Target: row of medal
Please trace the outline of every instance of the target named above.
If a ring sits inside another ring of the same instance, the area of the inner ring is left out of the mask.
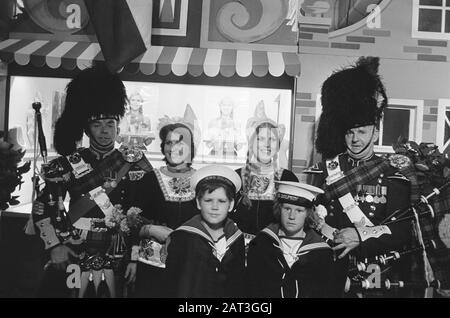
[[[355,196],[355,201],[358,202],[363,202],[379,204],[386,204],[387,200],[386,198],[387,194],[387,188],[388,187],[377,184],[378,185],[357,185],[357,192]]]

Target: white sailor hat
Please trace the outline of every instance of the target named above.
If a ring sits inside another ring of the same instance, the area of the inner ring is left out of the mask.
[[[302,206],[308,207],[312,207],[315,199],[318,194],[322,194],[325,192],[323,190],[317,187],[307,184],[298,182],[280,181],[274,181],[278,184],[277,197],[278,202],[283,203],[289,203]]]
[[[199,182],[203,180],[220,180],[234,187],[237,193],[241,188],[241,180],[239,175],[235,171],[228,167],[221,165],[208,165],[198,170],[192,175],[190,180],[191,188],[195,190]]]

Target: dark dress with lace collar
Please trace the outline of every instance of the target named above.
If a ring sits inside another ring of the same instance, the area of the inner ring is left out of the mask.
[[[136,205],[142,208],[142,217],[143,216],[157,225],[164,225],[174,230],[199,212],[195,204],[195,195],[190,186],[190,178],[195,170],[192,169],[184,173],[170,173],[165,166],[153,171],[144,177],[144,181],[139,193],[141,194]],[[164,279],[165,257],[165,247],[163,243],[150,239],[143,239],[140,243],[136,283],[136,297],[164,297],[164,293],[162,287],[165,283]]]
[[[267,173],[256,174],[253,171],[250,175],[250,188],[248,192],[248,196],[253,205],[249,208],[242,203],[241,195],[237,199],[237,204],[234,212],[230,213],[229,217],[234,220],[240,229],[250,238],[270,224],[276,221],[273,215],[273,201],[275,198],[275,186],[274,182],[275,178],[275,171],[271,171]],[[278,174],[281,181],[289,181],[298,182],[298,179],[293,172],[281,168]],[[235,171],[242,177],[242,168]]]
[[[244,274],[245,270],[244,259],[244,239],[241,232],[231,220],[227,218],[224,227],[224,232],[226,240],[226,246],[225,253],[220,257],[215,243],[201,222],[201,216],[197,215],[173,232],[170,237],[170,242],[168,246],[168,255],[166,263],[167,289],[169,297],[192,298],[209,298],[240,297],[244,296]]]

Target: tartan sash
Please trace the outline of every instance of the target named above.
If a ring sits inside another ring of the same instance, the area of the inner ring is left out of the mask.
[[[341,178],[333,183],[325,187],[325,192],[324,196],[328,201],[335,200],[347,194],[355,191],[357,185],[365,183],[377,178],[380,174],[385,173],[389,170],[393,168],[390,164],[388,160],[376,159],[361,164],[358,166],[353,168],[345,173],[345,176]]]
[[[150,164],[145,156],[139,161],[135,163],[129,163],[124,160],[120,151],[116,150],[114,153],[102,160],[94,170],[81,178],[71,185],[70,190],[71,197],[79,197],[75,202],[70,205],[68,213],[72,224],[74,223],[92,209],[96,204],[87,194],[92,190],[104,184],[104,178],[107,177],[109,172],[119,170],[117,174],[117,185],[121,182],[126,174],[131,168],[135,164],[142,169],[147,172],[152,169]],[[114,188],[109,188],[105,190],[107,195],[118,187]]]
[[[69,208],[69,215],[72,225],[77,221],[93,208],[97,203],[91,199],[89,195],[83,195],[73,204]],[[122,181],[122,179],[130,169],[133,164],[126,162],[119,171],[117,175],[117,185]],[[115,189],[111,187],[104,190],[107,195]],[[94,189],[101,185],[103,182],[101,184],[93,188]]]

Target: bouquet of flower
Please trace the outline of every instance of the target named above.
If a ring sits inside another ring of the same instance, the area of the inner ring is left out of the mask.
[[[31,161],[29,161],[19,167],[18,166],[25,154],[25,151],[21,151],[21,149],[15,150],[14,145],[0,140],[0,210],[5,210],[11,205],[16,205],[20,203],[18,200],[18,196],[11,196],[11,193],[15,191],[16,187],[21,185],[23,183],[22,179],[22,175],[30,170]]]
[[[108,254],[117,255],[123,255],[127,247],[126,238],[131,235],[132,230],[138,230],[145,224],[150,224],[150,222],[139,214],[143,211],[140,209],[135,207],[131,207],[125,214],[121,205],[119,204],[115,204],[112,213],[104,218],[103,221],[106,228],[108,230],[112,233],[112,240],[110,248],[108,250]]]
[[[126,236],[130,235],[132,230],[139,230],[143,225],[147,224],[151,224],[151,222],[145,218],[140,215],[142,211],[141,209],[134,207],[129,208],[129,209],[125,215],[123,209],[120,204],[116,204],[111,215],[105,217],[104,221],[107,228],[117,233],[121,233],[126,235]]]

